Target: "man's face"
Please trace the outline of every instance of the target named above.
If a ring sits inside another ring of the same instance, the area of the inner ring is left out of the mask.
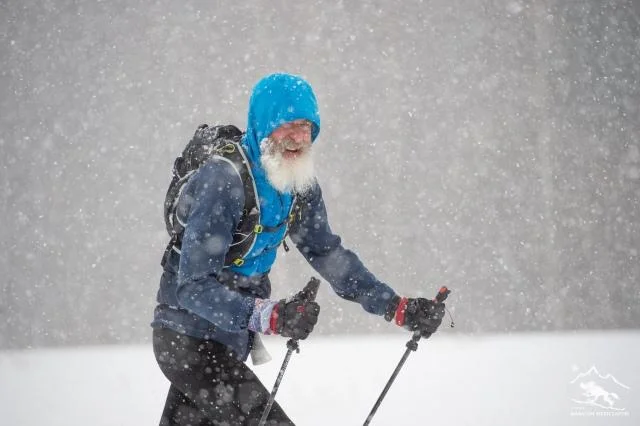
[[[282,125],[272,132],[269,138],[272,150],[280,153],[285,160],[294,160],[311,149],[311,144],[312,124],[306,120],[297,120]]]
[[[312,124],[306,120],[297,120],[282,125],[272,132],[270,136],[261,143],[262,163],[273,186],[281,192],[303,192],[308,189],[314,181],[313,161],[311,155]]]

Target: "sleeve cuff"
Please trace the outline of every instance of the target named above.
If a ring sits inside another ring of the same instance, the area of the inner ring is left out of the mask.
[[[394,295],[386,307],[384,316],[385,320],[389,322],[393,320],[395,318],[396,312],[396,311],[401,300],[401,297],[397,295]]]

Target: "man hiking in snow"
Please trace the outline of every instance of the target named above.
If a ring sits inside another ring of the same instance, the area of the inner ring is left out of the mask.
[[[246,132],[241,134],[234,126],[213,127],[201,126],[182,156],[176,160],[175,175],[165,206],[167,225],[172,237],[163,260],[163,270],[153,322],[153,345],[157,363],[171,383],[160,425],[257,425],[270,394],[245,363],[259,333],[305,340],[318,320],[319,304],[301,297],[281,300],[270,300],[271,286],[268,274],[276,258],[277,250],[287,234],[312,267],[328,282],[339,296],[361,304],[365,310],[427,337],[436,331],[444,316],[444,304],[421,298],[402,298],[367,270],[355,254],[342,246],[340,238],[330,228],[320,187],[314,176],[312,148],[320,130],[320,119],[316,98],[310,85],[300,77],[287,74],[272,74],[260,80],[254,88],[250,99]],[[267,425],[293,425],[277,402],[271,409]]]

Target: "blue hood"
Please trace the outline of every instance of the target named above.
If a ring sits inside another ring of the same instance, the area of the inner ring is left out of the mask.
[[[313,123],[312,140],[314,142],[320,130],[320,119],[316,97],[309,83],[300,77],[294,75],[282,73],[277,73],[266,76],[255,85],[249,103],[248,119],[246,133],[242,141],[255,167],[261,167],[259,160],[260,154],[259,142],[267,137],[282,124],[300,119],[305,119]]]

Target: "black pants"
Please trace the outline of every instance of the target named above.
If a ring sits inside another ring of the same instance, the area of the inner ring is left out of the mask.
[[[215,341],[198,339],[183,335],[169,329],[154,329],[153,336],[154,353],[161,370],[171,383],[161,420],[159,426],[215,426],[258,425],[261,416],[269,396],[269,392],[244,362],[237,360],[227,347]],[[278,404],[274,403],[269,415],[267,424],[271,426],[289,426],[294,425]]]

